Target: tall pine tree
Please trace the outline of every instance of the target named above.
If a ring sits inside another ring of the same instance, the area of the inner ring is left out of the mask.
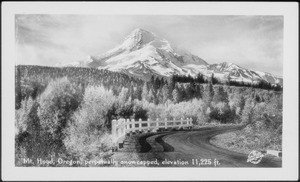
[[[204,102],[205,102],[209,105],[210,105],[214,96],[214,92],[213,87],[211,82],[208,84],[207,84],[204,90],[203,94],[203,98]]]
[[[148,87],[147,82],[144,82],[143,88],[142,91],[142,100],[146,101],[147,99],[148,101]]]
[[[149,102],[154,103],[155,99],[155,92],[154,94],[153,89],[150,89],[148,93],[147,100]]]
[[[16,69],[16,78],[15,85],[16,83],[15,90],[15,109],[19,109],[21,106],[22,97],[21,84],[21,74],[20,67],[17,66]]]
[[[213,102],[217,103],[219,102],[223,102],[228,103],[228,96],[227,91],[226,93],[223,87],[224,86],[215,86],[213,101]]]
[[[173,74],[170,78],[168,85],[169,93],[169,99],[172,100],[172,94],[175,87],[176,82],[175,81],[176,76],[174,75]]]
[[[174,91],[173,89],[172,95],[174,103],[177,103],[181,101],[181,97],[180,92],[177,86],[175,86]]]
[[[142,88],[139,86],[137,86],[134,93],[134,98],[140,100],[142,100]]]
[[[162,103],[165,103],[169,98],[169,91],[168,84],[164,84],[163,88],[162,89]]]

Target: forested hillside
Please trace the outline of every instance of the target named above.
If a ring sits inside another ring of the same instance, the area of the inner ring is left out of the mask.
[[[148,82],[119,73],[89,68],[77,68],[73,67],[61,68],[34,66],[16,66],[16,165],[23,165],[18,163],[20,158],[29,157],[34,158],[41,157],[46,158],[50,156],[68,158],[95,159],[109,156],[111,144],[110,132],[112,119],[117,118],[153,119],[160,118],[178,118],[191,117],[195,126],[199,126],[209,123],[245,123],[250,125],[248,132],[255,132],[260,140],[267,141],[263,144],[267,146],[281,145],[282,107],[282,92],[269,89],[261,89],[239,85],[239,87],[222,84],[212,78],[206,81],[200,74],[197,78],[173,76],[169,79],[152,77]],[[275,130],[277,135],[272,135]]]

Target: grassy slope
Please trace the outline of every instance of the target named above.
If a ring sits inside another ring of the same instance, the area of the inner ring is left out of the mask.
[[[243,153],[248,154],[253,150],[261,151],[266,150],[282,150],[281,139],[281,135],[278,135],[274,136],[273,133],[267,132],[269,131],[264,132],[260,132],[252,135],[248,134],[247,129],[246,127],[244,130],[238,131],[223,134],[219,135],[216,136],[211,139],[210,142],[215,145],[229,150]]]

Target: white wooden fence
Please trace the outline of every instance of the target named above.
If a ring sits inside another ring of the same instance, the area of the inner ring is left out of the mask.
[[[152,120],[148,119],[147,121],[143,121],[140,119],[137,121],[133,119],[124,119],[112,120],[112,130],[113,142],[116,143],[122,143],[124,139],[126,134],[128,134],[140,132],[157,132],[157,130],[162,129],[167,129],[172,128],[181,129],[191,128],[192,126],[192,119],[190,118],[185,119],[181,118],[180,120],[175,120],[177,119],[171,120],[166,120],[168,119],[163,120],[155,119],[157,120]]]

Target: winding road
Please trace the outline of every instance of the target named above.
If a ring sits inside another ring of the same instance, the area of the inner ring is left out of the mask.
[[[282,163],[281,158],[276,158],[264,156],[259,164],[253,164],[247,161],[248,155],[231,151],[213,145],[208,141],[214,136],[224,133],[240,129],[244,126],[226,126],[224,127],[211,127],[188,131],[173,131],[146,135],[138,139],[141,146],[140,152],[135,154],[138,159],[144,161],[158,161],[159,165],[148,165],[148,167],[281,167]]]

